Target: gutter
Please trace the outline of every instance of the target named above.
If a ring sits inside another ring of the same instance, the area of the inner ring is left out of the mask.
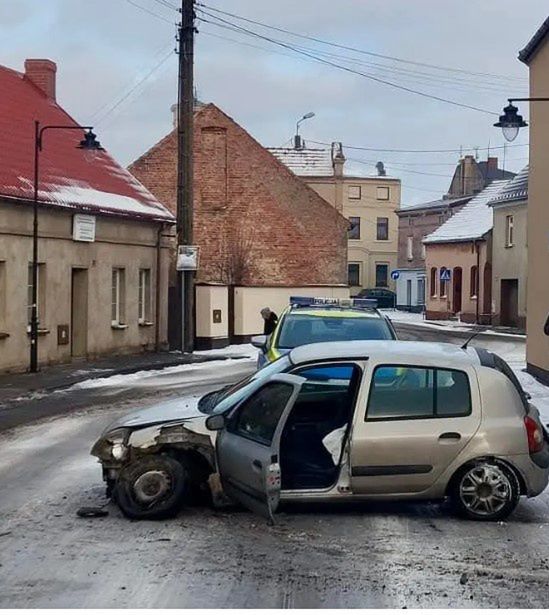
[[[160,299],[161,277],[161,248],[162,235],[164,228],[164,223],[160,223],[158,229],[157,233],[156,256],[156,262],[155,307],[155,348],[156,352],[160,352]]]

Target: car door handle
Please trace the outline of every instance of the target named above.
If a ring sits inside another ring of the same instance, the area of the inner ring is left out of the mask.
[[[261,461],[260,461],[256,459],[252,461],[252,465],[255,467],[253,468],[262,469],[263,465],[262,465]]]
[[[460,434],[456,432],[446,432],[442,434],[441,434],[438,439],[441,440],[453,440],[457,441],[461,439],[461,434]]]

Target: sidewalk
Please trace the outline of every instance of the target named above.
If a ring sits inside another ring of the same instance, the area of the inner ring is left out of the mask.
[[[45,393],[69,387],[75,384],[92,378],[135,373],[141,371],[161,369],[173,366],[234,358],[238,355],[222,350],[194,355],[171,352],[147,353],[135,355],[110,356],[91,361],[82,361],[59,365],[47,366],[35,374],[25,373],[4,374],[0,375],[0,405],[23,396]]]

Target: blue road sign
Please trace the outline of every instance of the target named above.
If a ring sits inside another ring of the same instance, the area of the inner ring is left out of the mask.
[[[451,269],[441,268],[440,273],[440,280],[443,281],[450,281],[451,279]]]
[[[400,271],[398,270],[394,270],[391,272],[391,276],[392,280],[397,280],[400,276]]]

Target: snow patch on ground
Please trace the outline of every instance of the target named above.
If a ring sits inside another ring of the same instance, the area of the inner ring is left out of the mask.
[[[259,350],[250,344],[240,344],[238,345],[230,345],[223,348],[196,352],[193,354],[200,356],[215,356],[238,357],[246,357],[256,359]]]
[[[238,358],[215,361],[209,361],[201,363],[177,365],[155,370],[143,370],[128,374],[118,374],[110,376],[88,379],[70,386],[66,391],[86,389],[105,388],[119,388],[131,386],[140,386],[140,383],[159,377],[182,374],[189,375],[192,377],[194,382],[201,382],[200,371],[206,371],[209,379],[211,376],[211,368],[221,368],[225,366],[249,362],[249,358],[245,357],[243,358]]]

